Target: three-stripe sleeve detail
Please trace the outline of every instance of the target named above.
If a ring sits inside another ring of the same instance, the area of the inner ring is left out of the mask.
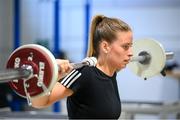
[[[82,74],[78,71],[74,69],[74,70],[69,73],[61,82],[61,84],[67,88],[69,88],[81,75]]]

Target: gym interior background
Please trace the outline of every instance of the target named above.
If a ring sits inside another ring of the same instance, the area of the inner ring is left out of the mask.
[[[7,59],[14,49],[21,45],[32,43],[40,44],[46,46],[54,54],[56,58],[60,57],[60,54],[65,53],[65,57],[74,62],[79,62],[86,56],[88,33],[90,22],[93,15],[98,14],[103,14],[112,17],[117,17],[127,22],[132,27],[134,34],[134,40],[140,39],[151,38],[161,42],[165,49],[168,50],[173,51],[175,55],[173,60],[170,60],[168,64],[172,64],[175,62],[178,66],[180,63],[180,7],[180,0],[99,0],[0,0],[0,69],[5,69]],[[173,109],[172,111],[163,113],[161,108],[165,105],[169,105],[170,107],[166,107],[167,109],[178,103],[180,102],[180,81],[178,78],[168,77],[170,76],[164,77],[160,75],[156,76],[145,81],[135,75],[127,68],[118,73],[118,82],[120,95],[123,105],[122,119],[125,118],[133,119],[144,118],[163,119],[161,118],[175,119],[177,115],[179,108]],[[59,113],[65,115],[67,115],[65,104],[65,100],[60,101],[46,109],[37,110],[30,107],[23,100],[19,100],[18,104],[9,98],[11,102],[11,108],[13,105],[13,112],[31,111],[40,112],[45,111],[43,112]],[[26,107],[22,109],[18,106],[22,104]],[[180,68],[176,66],[177,71]]]

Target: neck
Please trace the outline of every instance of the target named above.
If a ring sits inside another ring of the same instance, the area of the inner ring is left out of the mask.
[[[106,60],[102,60],[98,59],[96,66],[96,67],[102,71],[107,75],[109,76],[113,76],[116,71],[116,69],[112,67],[113,66],[109,64]]]

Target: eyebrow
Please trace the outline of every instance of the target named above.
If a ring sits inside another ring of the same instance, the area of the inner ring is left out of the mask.
[[[132,45],[134,43],[123,43],[123,45]]]

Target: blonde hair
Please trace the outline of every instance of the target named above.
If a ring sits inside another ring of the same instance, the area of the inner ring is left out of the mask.
[[[105,40],[110,43],[113,42],[116,37],[116,33],[119,31],[131,31],[131,29],[129,25],[121,20],[116,18],[109,18],[103,15],[95,15],[92,20],[90,30],[89,43],[87,55],[89,57],[95,56],[93,57],[98,57],[99,53],[99,45],[102,40]]]

